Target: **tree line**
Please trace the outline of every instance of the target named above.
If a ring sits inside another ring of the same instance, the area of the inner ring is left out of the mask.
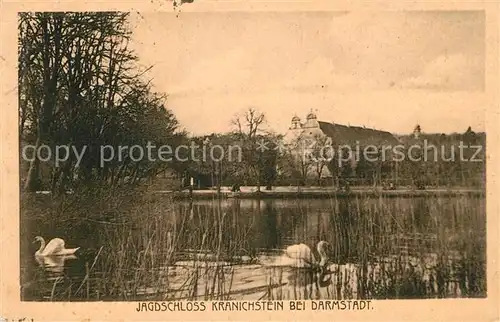
[[[195,176],[205,176],[207,186],[238,184],[264,186],[268,189],[273,186],[331,186],[340,187],[344,184],[370,186],[413,186],[419,188],[427,186],[458,186],[485,187],[486,147],[486,133],[476,133],[469,127],[464,133],[440,134],[422,134],[416,139],[413,134],[398,136],[400,150],[404,157],[391,152],[383,153],[384,146],[370,146],[373,150],[366,159],[363,153],[349,159],[349,151],[341,148],[345,142],[332,142],[331,138],[318,134],[313,137],[300,136],[286,142],[283,136],[260,130],[261,123],[257,127],[261,133],[257,135],[251,130],[255,128],[251,121],[257,115],[265,121],[265,115],[251,108],[247,110],[243,116],[235,119],[233,131],[225,134],[215,134],[205,137],[216,144],[229,146],[233,143],[243,147],[243,162],[231,162],[225,161],[208,163],[210,166],[203,168],[197,162],[188,166],[188,172]],[[265,151],[259,150],[259,139],[269,143]],[[367,146],[360,146],[361,152]],[[334,150],[333,155],[326,152]],[[332,149],[323,149],[326,145]]]
[[[108,186],[135,185],[156,178],[158,174],[167,170],[173,171],[179,178],[205,178],[206,185],[217,187],[237,183],[269,188],[275,185],[339,185],[339,179],[379,186],[383,180],[395,179],[402,183],[421,181],[427,184],[444,185],[484,185],[485,150],[481,151],[482,162],[463,162],[456,156],[452,162],[417,162],[406,160],[397,164],[389,161],[368,162],[362,159],[355,163],[345,161],[339,163],[338,156],[326,162],[319,154],[325,137],[314,138],[319,142],[306,158],[297,158],[294,153],[300,142],[285,142],[283,136],[266,128],[266,115],[254,108],[249,108],[233,118],[231,132],[217,133],[201,137],[188,137],[172,112],[167,106],[168,98],[165,94],[155,92],[145,74],[152,66],[140,70],[137,57],[129,46],[131,34],[127,13],[111,12],[87,13],[65,12],[51,13],[19,13],[18,59],[19,131],[21,146],[31,145],[35,147],[48,146],[52,148],[63,145],[81,150],[87,147],[81,161],[72,154],[59,165],[51,161],[41,163],[39,157],[27,162],[21,158],[21,174],[23,189],[29,192],[40,190],[62,192],[74,187],[100,185]],[[168,145],[174,147],[195,142],[200,146],[219,145],[227,148],[216,151],[213,159],[197,160],[178,161],[166,162],[135,158],[127,152],[102,165],[102,146],[125,146]],[[474,133],[470,128],[462,134],[421,135],[437,145],[450,146],[461,142],[485,146],[485,133]],[[220,154],[230,153],[229,145],[241,148],[241,160],[233,160]],[[330,174],[330,182],[325,182],[324,175],[327,169]],[[402,136],[402,140],[411,144],[411,136]],[[266,149],[262,149],[261,142],[267,142]]]

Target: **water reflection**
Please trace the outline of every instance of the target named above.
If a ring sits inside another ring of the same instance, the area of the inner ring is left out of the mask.
[[[35,259],[41,268],[50,273],[52,273],[52,277],[57,277],[61,275],[64,271],[65,263],[68,260],[76,259],[77,257],[74,255],[52,256],[39,256],[35,255]]]
[[[315,284],[318,288],[321,287],[326,287],[331,284],[331,278],[332,272],[325,273],[321,272],[316,272],[311,270],[303,269],[291,269],[290,273],[287,278],[289,284],[295,287],[302,287],[311,285]]]
[[[53,274],[63,274],[68,280],[63,291],[78,299],[83,293],[73,294],[71,282],[79,289],[87,264],[95,262],[85,285],[85,299],[94,299],[93,294],[107,294],[109,300],[154,299],[306,299],[318,298],[339,299],[459,297],[482,296],[486,295],[485,226],[484,199],[471,197],[451,197],[446,199],[418,198],[375,198],[316,200],[251,200],[235,199],[210,201],[178,202],[174,205],[175,212],[162,211],[152,219],[141,219],[131,227],[94,226],[92,237],[75,241],[82,245],[82,249],[97,249],[106,244],[98,258],[93,254],[80,258],[68,257],[38,261],[38,265]],[[328,254],[330,261],[326,272],[298,269],[289,265],[274,265],[282,255],[287,246],[303,243],[314,249],[319,240],[325,240],[332,246]],[[22,293],[25,299],[47,298],[47,293],[57,293],[59,286],[48,289],[41,286],[50,276],[34,274],[33,262],[24,260],[21,268],[24,280],[36,281],[29,287],[36,291]],[[48,229],[35,233],[52,235]]]

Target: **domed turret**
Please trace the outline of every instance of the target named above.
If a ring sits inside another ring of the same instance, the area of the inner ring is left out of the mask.
[[[319,128],[319,123],[318,123],[316,114],[311,109],[306,118],[307,119],[305,124],[304,127],[307,128]]]
[[[415,127],[413,132],[414,138],[418,139],[420,137],[421,133],[421,129],[420,125],[417,124]]]
[[[315,115],[312,111],[307,115],[307,120],[310,120],[317,119],[316,113]]]
[[[291,129],[300,129],[301,127],[300,119],[299,117],[295,115],[292,119],[291,124]]]

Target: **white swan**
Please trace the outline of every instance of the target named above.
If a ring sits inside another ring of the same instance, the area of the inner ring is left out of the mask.
[[[319,262],[315,257],[313,253],[309,247],[303,243],[290,246],[286,248],[285,253],[288,257],[296,261],[296,267],[310,267],[319,266],[320,268],[324,268],[328,262],[328,257],[326,252],[326,248],[329,244],[325,241],[320,241],[317,245],[317,250],[320,257]]]
[[[317,245],[317,250],[320,257],[318,261],[309,247],[303,243],[289,246],[285,250],[284,255],[277,258],[272,256],[261,256],[259,260],[260,263],[268,266],[287,266],[297,268],[308,268],[312,269],[319,268],[321,272],[325,271],[328,258],[326,248],[329,244],[325,241],[320,241]]]
[[[35,256],[61,256],[74,254],[80,247],[70,249],[66,249],[64,240],[60,238],[53,238],[46,246],[45,240],[40,236],[36,236],[34,242],[34,243],[39,242],[41,243],[40,248],[35,252]]]

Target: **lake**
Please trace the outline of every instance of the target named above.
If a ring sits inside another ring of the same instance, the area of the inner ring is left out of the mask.
[[[336,299],[385,299],[486,297],[486,214],[484,197],[462,195],[441,197],[363,197],[319,199],[239,199],[175,201],[163,196],[156,196],[139,205],[125,207],[121,204],[83,202],[76,207],[55,205],[47,199],[33,207],[32,201],[22,211],[21,258],[21,291],[23,300],[81,301],[98,300],[128,301],[133,300],[151,300]],[[324,271],[296,267],[288,261],[284,251],[288,246],[302,243],[307,244],[317,259],[316,244],[322,240],[328,242],[327,253],[329,260]],[[47,239],[55,237],[64,238],[67,248],[82,247],[73,258],[35,258],[34,253],[39,245],[30,243],[37,234]],[[46,217],[37,217],[31,213],[46,206]]]

